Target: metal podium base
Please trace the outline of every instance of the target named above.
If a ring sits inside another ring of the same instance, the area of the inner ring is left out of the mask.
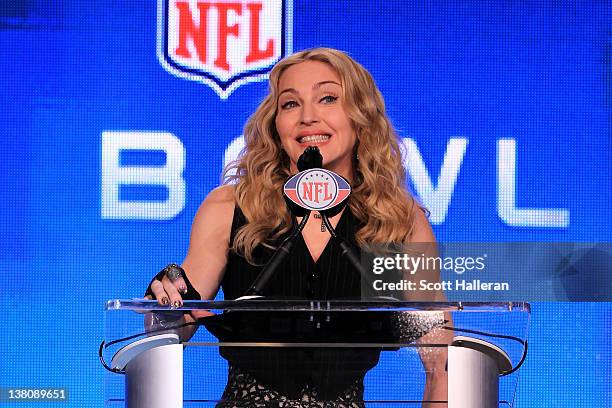
[[[179,342],[178,334],[163,334],[145,338],[130,344],[118,351],[112,360],[112,368],[125,369],[125,394],[126,408],[183,408],[183,347]]]
[[[176,334],[163,334],[145,338],[130,344],[116,353],[112,360],[112,368],[125,369],[125,394],[126,408],[183,408],[183,348]],[[511,360],[505,352],[496,346],[483,340],[469,337],[457,336],[448,350],[448,408],[498,408],[499,400],[499,374],[512,368]]]
[[[448,350],[448,408],[499,408],[499,374],[512,368],[511,360],[505,352],[493,344],[480,339],[461,336],[457,336]]]

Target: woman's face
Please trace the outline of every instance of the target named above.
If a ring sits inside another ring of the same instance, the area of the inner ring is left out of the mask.
[[[291,160],[291,172],[297,172],[297,160],[307,146],[318,146],[322,154],[324,167],[350,179],[352,174],[352,156],[356,138],[351,121],[344,108],[341,80],[336,72],[328,64],[316,61],[306,61],[287,68],[279,79],[279,95],[277,103],[277,113],[275,122],[282,146]]]

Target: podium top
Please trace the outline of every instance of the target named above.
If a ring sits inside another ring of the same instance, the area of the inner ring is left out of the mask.
[[[212,301],[208,300],[196,301],[185,301],[181,308],[171,309],[176,311],[201,310],[238,311],[331,311],[335,312],[348,311],[372,311],[451,312],[515,312],[530,313],[530,304],[526,302],[414,302],[383,300],[370,301],[350,300],[284,300],[258,299],[256,300],[234,300]],[[141,312],[169,310],[169,306],[161,306],[155,300],[135,299],[114,299],[106,301],[105,310],[133,310]]]
[[[213,301],[185,301],[183,307],[174,309],[146,299],[114,299],[106,302],[104,315],[105,331],[104,357],[108,362],[127,344],[145,338],[148,343],[152,337],[175,333],[182,346],[190,349],[185,378],[190,382],[185,399],[191,401],[217,401],[222,393],[229,366],[250,372],[262,381],[291,389],[316,381],[317,386],[334,387],[348,379],[358,378],[385,385],[385,396],[394,401],[418,401],[422,398],[424,373],[433,372],[445,366],[434,362],[445,360],[449,347],[459,344],[474,350],[495,350],[500,357],[498,363],[502,371],[522,361],[530,316],[530,305],[525,302],[412,302],[381,300],[289,300],[269,299]],[[511,374],[499,394],[503,400],[512,401],[516,386],[517,375]],[[194,322],[184,321],[183,314],[193,310],[209,311]],[[201,384],[218,384],[219,388],[202,390]],[[130,357],[128,348],[120,356]]]

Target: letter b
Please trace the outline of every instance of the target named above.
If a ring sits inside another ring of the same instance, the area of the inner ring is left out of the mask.
[[[182,176],[185,165],[185,148],[179,139],[170,133],[162,132],[102,132],[102,163],[101,216],[108,219],[168,219],[172,218],[181,212],[185,205],[185,182]],[[121,185],[160,185],[166,187],[168,191],[168,198],[164,201],[129,201],[121,200],[119,194]],[[156,151],[163,151],[166,156],[166,163],[161,166],[121,166],[120,159],[121,150]]]

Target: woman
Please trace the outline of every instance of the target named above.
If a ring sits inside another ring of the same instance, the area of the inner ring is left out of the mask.
[[[435,238],[422,208],[417,205],[405,188],[405,177],[397,138],[385,113],[383,98],[370,75],[363,67],[342,52],[332,49],[318,48],[297,53],[282,60],[273,69],[270,76],[270,91],[246,125],[244,135],[246,146],[239,160],[225,171],[227,184],[212,191],[200,207],[193,222],[188,253],[182,265],[187,279],[163,277],[152,282],[150,289],[160,304],[180,306],[190,284],[205,299],[213,299],[221,286],[226,299],[234,299],[244,294],[273,250],[290,231],[295,222],[286,207],[281,193],[284,182],[297,171],[298,158],[308,146],[318,146],[323,157],[323,166],[347,179],[354,189],[346,209],[329,219],[332,224],[356,249],[390,243],[434,242]],[[316,213],[307,223],[292,256],[270,282],[267,290],[270,295],[326,299],[360,297],[360,280],[338,253]],[[259,390],[246,396],[254,401],[270,399],[286,407],[297,385],[297,399],[315,402],[330,398],[337,402],[334,406],[363,406],[357,402],[363,399],[363,377],[350,379],[343,389],[327,390],[308,385],[284,384],[276,388],[268,381],[262,381],[251,371],[230,365],[229,381],[223,398],[232,399],[250,389]],[[446,400],[445,358],[423,358],[428,375],[424,399]],[[191,320],[198,315],[185,317]]]

